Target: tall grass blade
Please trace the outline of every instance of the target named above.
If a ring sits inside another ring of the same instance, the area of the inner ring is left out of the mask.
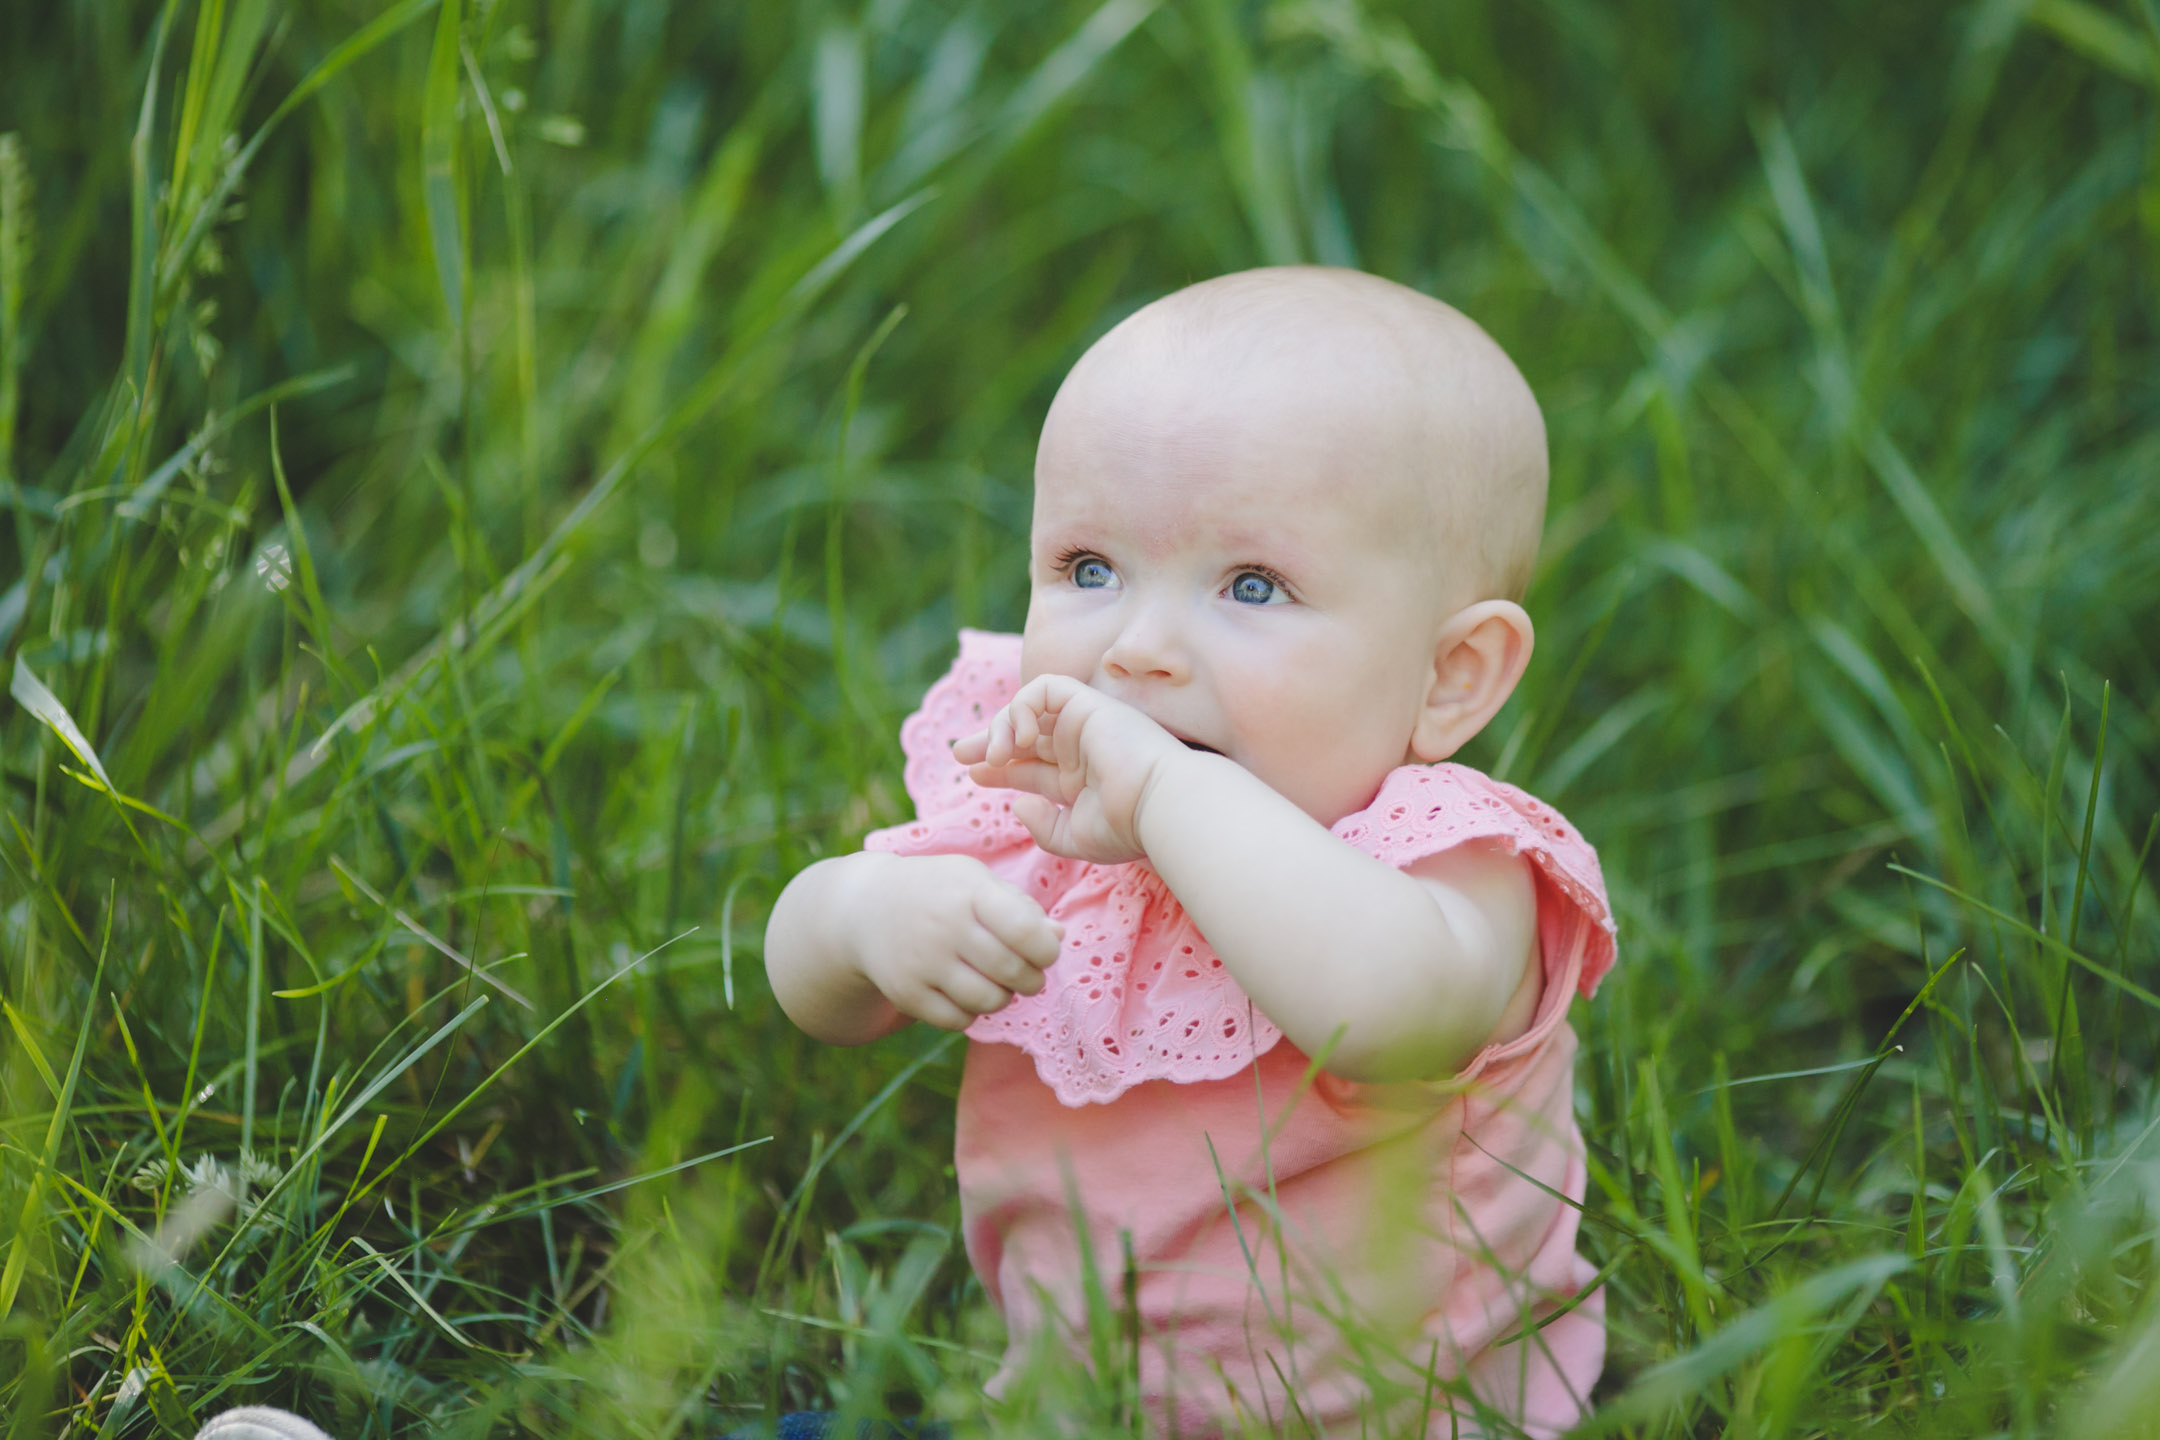
[[[457,112],[459,97],[460,0],[441,0],[427,68],[422,117],[423,186],[429,238],[439,290],[452,331],[462,333],[465,323],[465,252],[462,217],[463,201]]]
[[[45,1177],[57,1164],[66,1134],[74,1121],[74,1099],[95,1021],[95,1004],[85,1006],[66,1074],[55,1095],[36,1171],[31,1175],[8,1249],[5,1265],[0,1267],[0,1324],[5,1324],[10,1317],[29,1262],[33,1238],[43,1227],[42,1195]],[[89,992],[93,996],[99,993],[109,947],[112,919],[109,906]]]

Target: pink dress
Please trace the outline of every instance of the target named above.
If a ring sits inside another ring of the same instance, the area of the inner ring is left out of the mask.
[[[974,1022],[958,1104],[956,1165],[967,1253],[1011,1337],[992,1393],[1006,1389],[1039,1343],[1087,1350],[1087,1276],[1137,1333],[1139,1396],[1155,1431],[1192,1437],[1253,1428],[1303,1434],[1400,1433],[1423,1412],[1430,1435],[1471,1434],[1486,1406],[1534,1434],[1556,1434],[1583,1416],[1604,1355],[1602,1293],[1574,1302],[1593,1270],[1574,1250],[1585,1172],[1573,1111],[1571,998],[1590,994],[1614,961],[1613,928],[1595,852],[1560,815],[1518,790],[1453,763],[1394,770],[1369,806],[1332,827],[1343,841],[1397,867],[1472,839],[1499,839],[1534,862],[1543,992],[1527,1033],[1483,1050],[1449,1081],[1367,1086],[1319,1072],[1247,999],[1163,883],[1147,865],[1098,866],[1047,855],[1011,815],[1008,794],[976,787],[949,754],[950,741],[980,729],[1019,687],[1019,637],[962,631],[959,659],[901,730],[917,821],[872,834],[865,847],[904,855],[971,854],[1039,900],[1066,935],[1044,990]]]

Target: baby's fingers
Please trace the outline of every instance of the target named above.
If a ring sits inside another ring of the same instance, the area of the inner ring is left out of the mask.
[[[975,957],[978,948],[995,945],[987,935],[979,932],[975,943],[963,943],[955,960],[935,979],[935,988],[960,1009],[972,1016],[994,1013],[1010,1003],[1013,995],[1012,986],[984,972],[983,964]],[[1007,968],[1017,970],[1026,969],[1007,956]],[[1039,987],[1040,979],[1032,971],[1028,973]]]
[[[1028,705],[1017,701],[1007,707],[1005,713],[1010,719],[1014,752],[1021,754],[1035,754],[1042,733],[1039,718],[1035,709]]]
[[[979,925],[958,947],[952,975],[941,978],[937,987],[972,1014],[988,1014],[1005,1007],[1015,995],[1034,994],[1044,986],[1042,973]]]
[[[1012,812],[1028,832],[1038,847],[1050,853],[1073,858],[1060,835],[1060,820],[1068,821],[1065,828],[1069,829],[1070,810],[1046,795],[1034,794],[1015,797]]]
[[[938,989],[927,987],[894,1001],[895,1007],[904,1015],[949,1032],[963,1031],[974,1021],[975,1013],[964,1008]]]
[[[1028,683],[1010,702],[991,716],[987,728],[952,743],[953,756],[962,765],[1002,767],[1027,759],[1055,762],[1060,709],[1086,687],[1063,677],[1044,676]],[[989,783],[977,777],[978,783]]]
[[[993,766],[1000,766],[1012,759],[1012,733],[1010,721],[1007,711],[1002,709],[991,716],[985,735],[984,762]]]
[[[1016,700],[992,716],[985,755],[986,763],[1005,766],[1016,759],[1039,756],[1043,731],[1035,711]]]
[[[1060,770],[1054,765],[1024,756],[1015,756],[1002,764],[990,762],[977,763],[969,767],[970,778],[978,785],[987,788],[1020,790],[1042,795],[1062,804],[1064,788]]]
[[[1003,884],[978,889],[973,902],[974,916],[987,934],[1015,957],[1040,971],[1056,961],[1064,929],[1048,918],[1041,906],[1020,890]],[[985,969],[991,978],[1031,993],[1040,986],[1035,975],[1012,976]],[[1025,987],[1015,982],[1025,979]]]

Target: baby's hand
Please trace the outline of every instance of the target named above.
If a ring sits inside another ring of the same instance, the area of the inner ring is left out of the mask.
[[[985,730],[956,742],[953,753],[979,785],[1030,791],[1014,800],[1013,811],[1044,850],[1066,857],[1110,865],[1144,857],[1145,850],[1138,837],[1138,814],[1149,787],[1162,768],[1192,753],[1163,727],[1133,707],[1069,677],[1045,674],[1026,684]]]
[[[899,1012],[945,1030],[962,1031],[977,1016],[1001,1010],[1017,994],[1037,994],[1045,983],[1041,972],[1056,960],[1063,932],[1033,899],[969,856],[913,857],[877,868],[858,951],[861,972]]]

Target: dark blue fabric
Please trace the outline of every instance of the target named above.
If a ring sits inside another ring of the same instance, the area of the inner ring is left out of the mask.
[[[836,1429],[837,1414],[830,1412],[794,1412],[780,1417],[777,1422],[760,1422],[733,1432],[724,1440],[850,1440]],[[952,1440],[950,1427],[942,1422],[914,1420],[887,1421],[867,1419],[857,1422],[851,1440]]]

